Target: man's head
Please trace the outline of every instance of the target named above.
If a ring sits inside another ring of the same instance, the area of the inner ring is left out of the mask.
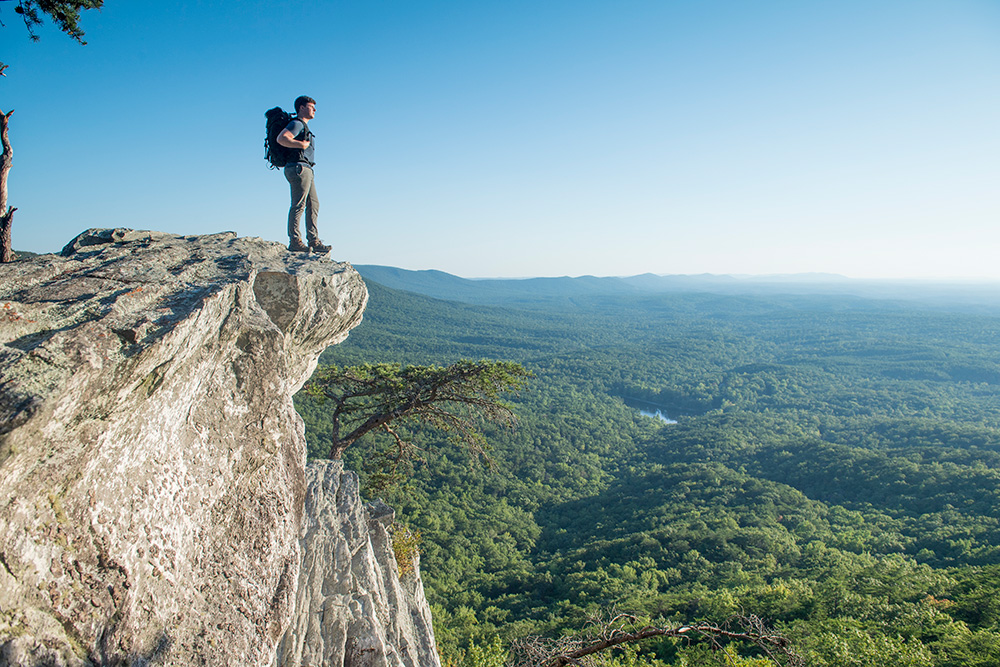
[[[301,118],[308,120],[315,117],[315,100],[307,96],[300,96],[295,100],[294,105],[297,115]]]

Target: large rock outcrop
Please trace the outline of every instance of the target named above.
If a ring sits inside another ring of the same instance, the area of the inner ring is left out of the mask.
[[[334,667],[439,667],[429,609],[424,597],[417,554],[406,564],[401,578],[390,535],[395,513],[382,502],[360,505],[357,474],[343,470],[341,461],[311,461],[305,470],[308,488],[302,530],[303,564],[297,589],[294,616],[278,652],[277,667],[327,666]]]
[[[120,230],[90,230],[73,241],[62,253],[0,266],[0,665],[268,665],[290,619],[299,576],[301,527],[303,523],[305,442],[302,421],[293,408],[292,396],[312,374],[322,349],[343,339],[360,322],[368,292],[352,266],[288,251],[278,244],[226,234],[192,237]]]

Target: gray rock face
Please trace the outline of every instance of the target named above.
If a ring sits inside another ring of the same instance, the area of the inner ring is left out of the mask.
[[[294,617],[279,648],[276,664],[280,667],[436,667],[440,665],[434,642],[429,609],[425,600],[417,561],[400,577],[389,531],[394,519],[393,511],[379,501],[362,507],[358,494],[358,477],[352,472],[344,472],[340,461],[311,461],[306,470],[307,489],[302,533],[303,563],[296,596]]]
[[[304,427],[291,399],[315,369],[319,354],[360,322],[367,298],[366,287],[351,266],[303,254],[291,254],[278,244],[226,234],[190,237],[118,229],[86,231],[59,255],[0,265],[0,665],[270,665],[291,615],[299,573],[305,454]]]

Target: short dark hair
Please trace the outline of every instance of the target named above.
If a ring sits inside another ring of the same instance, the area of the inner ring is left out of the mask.
[[[313,98],[306,96],[299,96],[294,103],[294,108],[296,113],[298,113],[299,108],[308,104],[316,104],[316,102]]]

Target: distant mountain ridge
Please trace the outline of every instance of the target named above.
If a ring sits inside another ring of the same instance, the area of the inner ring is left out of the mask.
[[[363,277],[392,288],[417,293],[436,298],[474,303],[497,303],[544,297],[569,297],[590,294],[604,294],[637,293],[644,291],[620,278],[599,278],[595,276],[510,279],[467,279],[436,270],[424,270],[416,271],[376,265],[357,265],[356,269]]]
[[[660,275],[649,273],[626,277],[544,277],[509,279],[468,279],[437,270],[411,270],[379,265],[355,265],[355,269],[365,278],[391,288],[412,292],[435,298],[477,304],[511,304],[550,299],[569,299],[585,296],[643,295],[675,293],[699,293],[764,296],[787,295],[822,295],[925,302],[929,305],[955,307],[1000,308],[1000,283],[993,283],[869,280],[852,279],[837,274],[815,273],[744,276],[709,274],[687,275]]]

